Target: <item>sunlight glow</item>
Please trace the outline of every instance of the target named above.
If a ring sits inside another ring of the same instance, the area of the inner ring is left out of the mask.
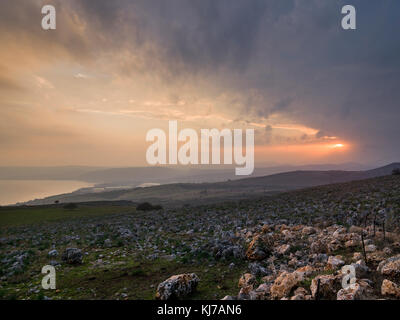
[[[339,143],[334,145],[333,144],[333,148],[342,148],[345,146],[343,144]]]

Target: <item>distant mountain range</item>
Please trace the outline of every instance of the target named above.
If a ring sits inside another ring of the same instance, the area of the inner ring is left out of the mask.
[[[70,180],[85,181],[81,179],[86,173],[93,172],[99,170],[103,170],[103,167],[77,166],[66,166],[44,167],[25,167],[9,166],[0,167],[0,180]]]
[[[31,205],[44,204],[50,204],[56,201],[61,203],[72,202],[105,201],[128,201],[139,202],[148,201],[165,205],[209,203],[224,200],[236,200],[285,191],[315,186],[372,178],[391,174],[393,170],[400,167],[400,163],[393,163],[386,166],[369,170],[355,171],[333,170],[299,170],[256,177],[216,182],[198,183],[172,183],[144,188],[138,187],[108,190],[84,189],[71,193],[26,202]],[[151,172],[162,174],[158,181],[173,173],[165,168],[152,168],[157,170]],[[109,170],[99,171],[115,177]],[[144,177],[147,172],[142,172]],[[126,173],[125,169],[120,170]]]
[[[228,182],[228,184],[232,186],[239,185],[243,187],[247,185],[252,186],[267,186],[280,187],[301,188],[327,184],[338,183],[357,180],[361,180],[381,176],[390,175],[394,169],[399,168],[400,170],[400,163],[393,163],[388,165],[370,170],[358,171],[330,170],[322,171],[312,170],[300,170],[275,174],[261,177],[249,178]]]
[[[82,166],[63,166],[61,167],[0,167],[0,180],[74,180],[87,182],[97,184],[103,186],[129,186],[133,187],[138,186],[144,183],[157,183],[161,184],[172,183],[190,183],[219,182],[229,180],[236,180],[243,177],[235,176],[233,167],[222,166],[200,166],[192,167],[188,166],[172,167],[137,167],[115,168],[94,167]],[[283,172],[303,170],[364,170],[368,168],[358,163],[346,163],[342,164],[322,164],[299,166],[294,166],[286,165],[266,167],[256,167],[252,177],[259,177]]]

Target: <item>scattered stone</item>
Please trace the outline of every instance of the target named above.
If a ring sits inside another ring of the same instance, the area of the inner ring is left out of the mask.
[[[249,264],[249,269],[250,273],[256,276],[261,276],[261,277],[266,275],[270,272],[267,269],[260,264],[256,262]]]
[[[58,251],[54,249],[50,251],[49,250],[48,255],[50,257],[54,257],[58,256]]]
[[[240,288],[251,286],[252,290],[255,283],[256,283],[256,279],[253,275],[249,273],[244,273],[239,280],[238,285],[239,289]]]
[[[343,266],[345,263],[342,259],[342,257],[340,256],[330,256],[328,259],[327,265],[327,269],[330,270],[336,270]]]
[[[370,245],[365,246],[365,251],[368,252],[373,252],[377,251],[377,247],[373,244],[368,244]]]
[[[276,248],[276,252],[280,255],[284,255],[288,253],[291,247],[289,244],[285,244],[283,245],[282,245]]]
[[[362,259],[363,257],[363,255],[359,252],[354,252],[353,256],[353,260],[357,261],[358,260]]]
[[[301,232],[303,236],[304,235],[310,235],[316,233],[316,232],[315,228],[311,227],[307,227],[307,226],[303,228]]]

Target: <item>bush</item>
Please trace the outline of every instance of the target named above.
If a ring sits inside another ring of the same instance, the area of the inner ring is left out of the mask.
[[[153,205],[147,202],[145,202],[137,205],[136,209],[142,211],[160,210],[162,209],[162,206],[158,205]]]
[[[393,168],[392,175],[400,175],[400,169],[399,168],[395,168],[394,170]]]
[[[65,205],[64,204],[63,208],[66,209],[70,210],[75,209],[78,207],[77,204],[73,203],[69,203]]]

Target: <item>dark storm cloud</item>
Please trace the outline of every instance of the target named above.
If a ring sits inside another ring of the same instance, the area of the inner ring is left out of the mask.
[[[99,31],[109,33],[123,15],[130,23],[131,37],[136,46],[147,42],[157,43],[158,52],[153,54],[172,70],[173,74],[185,76],[195,74],[208,78],[219,88],[243,93],[241,101],[233,101],[233,105],[239,106],[243,115],[266,116],[278,112],[290,117],[304,124],[354,142],[361,147],[360,153],[370,156],[372,151],[400,158],[400,154],[392,151],[400,135],[400,114],[399,110],[400,92],[400,41],[398,37],[400,5],[399,1],[350,1],[357,8],[357,31],[345,31],[340,28],[341,9],[348,1],[302,0],[273,1],[221,0],[185,1],[181,0],[163,1],[78,1],[85,6],[85,16],[91,20],[100,21],[102,27]],[[112,34],[121,43],[129,40],[129,33]]]

